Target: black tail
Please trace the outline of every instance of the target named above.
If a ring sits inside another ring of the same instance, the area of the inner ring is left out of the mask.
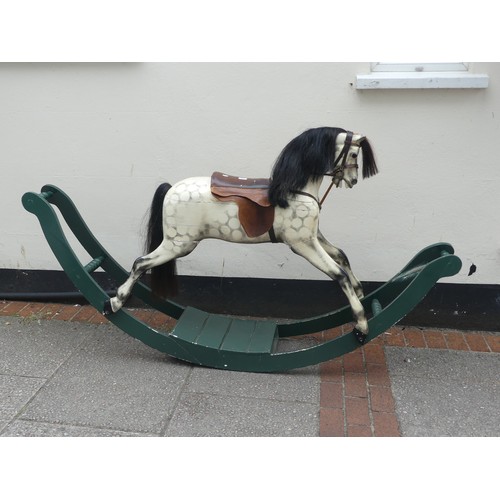
[[[162,215],[163,209],[163,202],[166,194],[172,186],[167,183],[163,183],[157,188],[150,206],[146,245],[146,252],[149,253],[156,249],[162,243],[164,235],[163,232],[163,219]],[[173,259],[166,263],[151,269],[151,287],[154,294],[163,298],[176,296],[178,290],[178,286],[176,272],[176,261]]]

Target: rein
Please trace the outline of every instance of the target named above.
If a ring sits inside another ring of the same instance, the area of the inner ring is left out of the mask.
[[[351,146],[353,134],[352,132],[347,132],[347,136],[342,150],[339,155],[335,161],[333,166],[333,170],[331,174],[326,174],[332,176],[332,180],[328,188],[323,197],[319,203],[320,209],[321,209],[323,203],[330,192],[332,188],[339,173],[343,174],[346,164],[349,150]],[[342,160],[340,165],[337,164]]]

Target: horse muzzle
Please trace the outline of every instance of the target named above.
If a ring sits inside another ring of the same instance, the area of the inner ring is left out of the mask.
[[[342,181],[345,183],[346,187],[350,189],[355,185],[357,184],[357,179],[348,180],[346,179],[342,179],[337,185],[338,188],[341,185]]]

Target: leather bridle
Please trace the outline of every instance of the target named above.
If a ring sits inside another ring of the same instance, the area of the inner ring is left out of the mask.
[[[357,165],[347,165],[348,154],[352,144],[353,132],[348,131],[346,137],[343,148],[333,164],[333,170],[329,173],[323,174],[332,177],[332,181],[321,201],[309,193],[302,191],[293,191],[293,193],[311,197],[318,203],[320,210],[323,203],[334,185],[342,180],[344,175],[344,170],[347,168],[357,168]]]
[[[334,178],[338,177],[338,174],[343,174],[344,169],[345,169],[348,157],[348,153],[352,144],[353,132],[347,132],[346,140],[345,140],[343,148],[333,165],[333,169],[331,173],[327,173],[326,175],[330,175]]]

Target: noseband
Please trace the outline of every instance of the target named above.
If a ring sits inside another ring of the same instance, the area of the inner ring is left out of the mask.
[[[320,202],[319,201],[320,208],[328,195],[334,184],[337,179],[341,180],[343,177],[343,173],[346,166],[349,151],[352,143],[353,133],[351,132],[347,132],[347,136],[342,150],[333,165],[333,169],[331,173],[325,174],[326,175],[332,176],[332,181]]]

